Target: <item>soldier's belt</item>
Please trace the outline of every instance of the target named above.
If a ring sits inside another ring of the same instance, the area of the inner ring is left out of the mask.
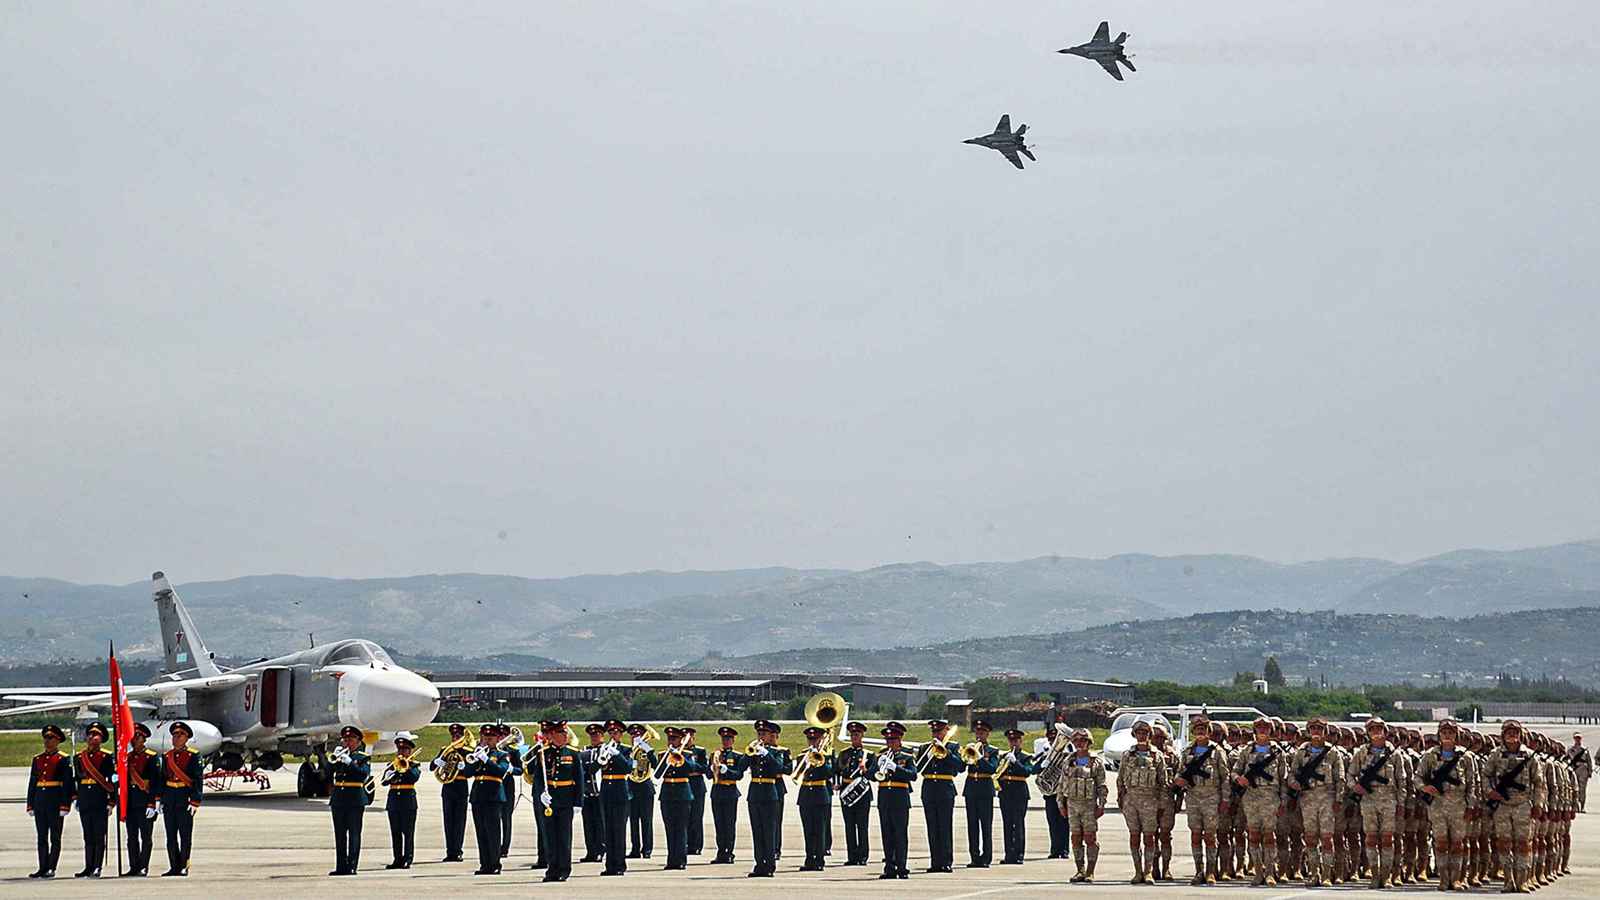
[[[753,777],[749,779],[752,784],[776,784],[776,778]]]
[[[35,786],[41,788],[61,787],[63,783],[60,781],[37,781]]]
[[[100,783],[92,778],[83,778],[78,781],[78,784],[83,785],[95,785]]]
[[[334,786],[338,788],[365,788],[365,782],[344,781],[335,781]]]
[[[607,781],[627,779],[629,776],[625,774],[602,774],[602,779]]]
[[[165,783],[168,788],[185,788],[192,787],[192,783],[186,782],[168,780]]]
[[[1026,782],[1029,780],[1027,776],[1007,775],[1003,775],[999,777],[1001,781],[1020,782]]]
[[[954,777],[953,775],[945,774],[930,774],[922,776],[925,781],[953,781]]]
[[[415,790],[416,786],[413,784],[393,784],[389,786],[390,790]]]
[[[473,781],[480,783],[488,783],[503,784],[501,776],[474,776]]]
[[[577,783],[573,780],[556,780],[548,783],[548,787],[558,788],[571,787]]]
[[[968,779],[990,780],[993,776],[989,773],[979,773],[975,772],[969,774]]]
[[[688,777],[668,777],[663,779],[663,783],[688,783],[689,779]]]
[[[739,782],[736,780],[717,780],[713,783],[717,786],[737,786]]]
[[[809,788],[816,787],[822,787],[829,783],[825,780],[803,781],[800,786]]]
[[[880,787],[887,788],[896,788],[909,789],[910,785],[908,782],[888,781],[880,782]]]

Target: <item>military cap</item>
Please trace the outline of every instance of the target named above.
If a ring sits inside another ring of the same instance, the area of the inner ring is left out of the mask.
[[[466,729],[464,725],[458,722],[453,722],[448,727],[448,731],[452,734],[464,733]]]
[[[803,733],[807,738],[820,737],[828,732],[823,728],[815,726],[811,726],[804,729]]]
[[[133,727],[136,734],[142,735],[147,738],[151,736],[152,733],[149,727],[143,722],[136,722]]]
[[[1092,736],[1088,729],[1080,727],[1073,732],[1073,740],[1088,740],[1092,741]]]
[[[1381,717],[1373,716],[1367,720],[1364,726],[1364,730],[1370,733],[1376,727],[1387,730],[1388,726],[1386,722]]]
[[[982,729],[992,731],[992,726],[986,720],[978,719],[973,721],[972,726],[972,730],[975,731]]]
[[[568,724],[566,720],[545,720],[540,722],[541,731],[548,733],[564,731]]]
[[[501,722],[502,723],[496,723],[496,733],[502,737],[509,736],[512,727],[509,724]]]
[[[688,725],[686,725],[681,728],[685,733],[689,735],[693,735],[697,733],[697,731],[695,727]]]
[[[942,726],[948,727],[949,724],[947,720],[940,718],[929,719],[927,723],[930,728]]]
[[[99,734],[103,740],[110,738],[109,730],[102,724],[98,722],[94,722],[87,726],[85,730],[86,735]]]
[[[46,724],[41,730],[41,736],[45,738],[54,738],[58,740],[65,740],[65,735],[62,729],[58,726],[54,724]]]
[[[416,736],[412,732],[406,731],[401,731],[394,736],[393,740],[396,745],[404,744],[410,747],[414,747],[416,742]]]
[[[1015,728],[1010,728],[1005,731],[1004,734],[1007,738],[1014,738],[1019,739],[1025,736],[1024,732]]]
[[[610,730],[614,728],[621,731],[627,731],[629,730],[627,726],[623,721],[616,719],[611,719],[604,722],[604,727],[606,730]]]
[[[493,723],[485,723],[480,726],[479,732],[481,735],[499,736],[499,729],[497,725]]]
[[[902,737],[906,732],[906,727],[901,723],[897,721],[890,721],[881,729],[880,733],[885,737]]]
[[[605,730],[604,726],[598,723],[590,723],[584,727],[586,734],[595,735],[603,733]]]
[[[1131,729],[1132,732],[1136,733],[1142,730],[1149,733],[1152,730],[1150,722],[1140,720],[1134,723]]]
[[[1165,724],[1159,721],[1152,723],[1152,732],[1163,735],[1168,735],[1168,730]]]
[[[1523,727],[1519,720],[1512,719],[1506,719],[1503,723],[1500,730],[1502,734],[1512,730],[1522,734]]]
[[[852,733],[865,733],[867,730],[865,723],[858,721],[849,721],[846,726],[846,730]]]
[[[627,730],[630,735],[637,736],[643,736],[646,732],[646,727],[641,723],[634,723],[628,726]]]
[[[677,737],[681,736],[685,733],[682,728],[675,726],[667,726],[664,728],[665,734],[669,737]]]
[[[759,719],[754,722],[754,727],[757,732],[765,731],[779,734],[781,730],[777,724],[769,720],[763,719]]]
[[[717,732],[720,737],[732,738],[737,737],[738,733],[737,729],[729,726],[721,726]]]
[[[340,737],[355,737],[359,739],[363,737],[362,731],[358,727],[351,725],[347,725],[340,729]]]
[[[186,722],[179,720],[171,723],[168,729],[170,734],[177,734],[180,729],[189,737],[193,737],[193,730]]]

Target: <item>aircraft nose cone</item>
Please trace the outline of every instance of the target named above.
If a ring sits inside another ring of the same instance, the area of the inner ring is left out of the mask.
[[[361,725],[366,729],[390,732],[404,730],[418,730],[431,722],[437,714],[440,698],[434,684],[409,671],[379,670],[362,679],[355,690],[355,705]]]

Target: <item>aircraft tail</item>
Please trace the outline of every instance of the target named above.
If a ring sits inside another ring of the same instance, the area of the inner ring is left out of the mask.
[[[1019,151],[1031,161],[1037,162],[1036,158],[1029,148],[1023,147]]]
[[[1118,61],[1125,66],[1131,71],[1137,71],[1135,67],[1129,58],[1125,56]]]
[[[1021,138],[1026,132],[1028,127],[1026,124],[1022,124],[1015,132],[1015,136]]]
[[[1129,33],[1125,32],[1121,32],[1115,40],[1114,42],[1118,47],[1122,46],[1129,36]]]
[[[169,674],[192,672],[200,676],[214,676],[222,673],[205,646],[188,612],[162,572],[158,571],[152,574],[153,599],[157,607],[165,657],[165,671]]]

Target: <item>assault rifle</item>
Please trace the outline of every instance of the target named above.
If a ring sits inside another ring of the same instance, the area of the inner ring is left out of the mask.
[[[1524,757],[1519,763],[1501,775],[1492,788],[1493,792],[1507,798],[1510,790],[1526,791],[1528,786],[1517,780],[1521,772],[1532,759],[1531,751],[1528,756]],[[1502,801],[1491,799],[1486,802],[1486,807],[1491,813],[1497,810]]]
[[[1297,769],[1293,779],[1300,787],[1290,787],[1287,794],[1291,800],[1298,799],[1301,793],[1311,787],[1316,782],[1326,781],[1325,777],[1320,774],[1321,765],[1332,752],[1330,748],[1324,747],[1322,752],[1315,754]]]
[[[1260,779],[1273,780],[1273,776],[1266,773],[1266,769],[1278,757],[1278,751],[1275,747],[1260,759],[1250,763],[1245,772],[1244,776],[1251,787],[1255,787]],[[1242,796],[1246,789],[1235,782],[1232,786],[1232,797],[1236,799]]]
[[[1192,748],[1187,762],[1177,777],[1186,783],[1184,787],[1174,787],[1172,791],[1175,802],[1180,802],[1186,790],[1194,786],[1197,779],[1210,777],[1209,773],[1203,770],[1208,762],[1209,763],[1215,750],[1208,745],[1206,753],[1197,755],[1192,752]]]
[[[1357,776],[1357,785],[1361,787],[1363,792],[1369,793],[1375,784],[1389,784],[1391,780],[1379,774],[1384,764],[1390,758],[1391,753],[1386,751],[1380,754],[1375,753]],[[1354,803],[1359,804],[1365,794],[1361,792],[1352,792],[1352,799]]]
[[[1462,785],[1462,780],[1453,775],[1453,771],[1462,759],[1462,752],[1458,749],[1451,759],[1439,765],[1430,776],[1424,779],[1424,783],[1442,794],[1446,784]],[[1424,805],[1431,805],[1435,797],[1425,792],[1418,792]]]

